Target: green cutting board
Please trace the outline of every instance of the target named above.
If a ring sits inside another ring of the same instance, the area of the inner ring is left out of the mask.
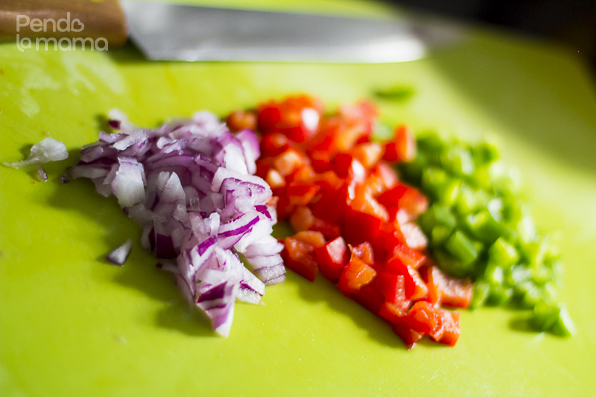
[[[576,56],[559,48],[488,32],[474,31],[469,38],[424,60],[407,63],[375,65],[341,65],[238,63],[148,63],[132,46],[113,52],[18,51],[14,44],[0,44],[0,161],[22,160],[30,145],[49,135],[64,142],[72,154],[68,160],[46,166],[50,180],[41,184],[33,172],[0,167],[0,396],[224,396],[485,395],[591,395],[596,391],[596,290],[593,283],[596,276],[596,100],[591,80]],[[90,182],[81,179],[62,186],[58,181],[64,169],[78,160],[78,147],[96,140],[105,114],[114,107],[125,111],[136,125],[154,126],[172,116],[187,116],[203,108],[219,114],[291,93],[307,92],[319,95],[331,105],[369,97],[373,90],[396,84],[414,87],[416,96],[403,104],[379,103],[386,122],[406,122],[417,131],[433,128],[473,139],[491,134],[501,138],[505,160],[520,167],[537,224],[544,231],[559,231],[566,272],[562,297],[577,325],[577,335],[570,340],[529,332],[523,326],[524,313],[489,308],[461,314],[462,335],[455,348],[423,342],[409,352],[384,322],[343,296],[333,285],[320,277],[312,284],[290,272],[285,283],[267,288],[264,306],[237,304],[232,332],[228,339],[215,336],[207,318],[185,306],[170,276],[154,267],[156,260],[139,246],[140,229],[121,212],[115,199],[98,196]],[[110,266],[103,259],[106,253],[132,235],[135,241],[131,256],[122,268]],[[375,13],[376,8],[348,2],[338,12],[361,9]],[[324,10],[333,9],[327,0]]]

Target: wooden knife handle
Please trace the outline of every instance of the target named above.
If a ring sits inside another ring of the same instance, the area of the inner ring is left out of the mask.
[[[20,38],[27,37],[31,39],[52,37],[58,39],[64,37],[71,38],[75,37],[97,39],[102,37],[107,40],[109,48],[120,46],[126,42],[128,34],[128,29],[124,13],[118,0],[0,0],[0,41],[11,41],[16,39],[18,34]],[[17,22],[19,24],[17,32]]]

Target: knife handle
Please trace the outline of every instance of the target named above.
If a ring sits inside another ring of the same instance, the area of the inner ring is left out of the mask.
[[[99,38],[106,38],[109,48],[121,46],[127,41],[128,29],[124,13],[118,0],[1,0],[0,5],[0,41],[10,41],[20,38],[27,37],[33,40],[39,38],[90,38],[94,41]]]

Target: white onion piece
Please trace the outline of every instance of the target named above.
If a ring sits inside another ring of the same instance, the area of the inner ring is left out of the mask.
[[[258,141],[254,133],[250,130],[242,130],[236,134],[236,138],[241,142],[244,151],[246,162],[247,169],[249,174],[254,174],[256,171],[256,165],[255,161],[260,155],[260,150]]]
[[[112,147],[120,151],[122,151],[139,142],[147,139],[147,135],[141,130],[138,130],[122,139],[115,142]]]
[[[267,236],[254,243],[248,246],[243,254],[247,258],[259,256],[267,256],[280,253],[283,250],[284,246],[283,244],[278,242],[273,236]]]
[[[240,301],[257,305],[258,304],[263,304],[264,306],[264,302],[261,299],[260,295],[254,291],[248,288],[244,288],[240,287],[237,293],[236,298],[236,299]]]
[[[228,336],[232,325],[234,313],[234,304],[239,286],[238,284],[224,282],[224,283],[209,290],[204,293],[198,298],[197,305],[206,312],[208,316],[212,319],[214,329],[219,334],[224,337]]]
[[[242,276],[241,287],[244,289],[248,288],[249,289],[256,293],[260,296],[264,296],[265,292],[265,287],[264,283],[260,280],[252,273],[245,267],[242,267]]]
[[[212,191],[216,192],[220,191],[221,185],[225,179],[231,178],[258,185],[262,186],[269,195],[271,194],[271,190],[267,183],[262,179],[256,176],[252,175],[243,175],[231,170],[229,170],[223,167],[220,167],[215,174],[213,178],[212,187],[211,185]]]
[[[108,112],[108,122],[113,129],[119,130],[123,133],[128,134],[132,132],[136,129],[129,121],[127,115],[121,111],[117,109],[113,109]]]
[[[114,194],[118,199],[119,204],[123,207],[130,207],[136,204],[144,201],[145,197],[143,178],[143,165],[138,163],[136,159],[132,158],[119,158],[120,167],[119,167],[115,177],[111,184],[112,189]]]
[[[237,252],[244,253],[250,245],[268,236],[270,236],[273,230],[271,225],[268,220],[261,216],[259,216],[259,220],[257,222],[252,228],[251,233],[244,235],[234,246]]]
[[[25,160],[14,162],[3,162],[3,165],[17,169],[21,167],[36,165],[41,165],[53,161],[59,161],[68,158],[68,153],[65,144],[52,138],[47,138],[31,146],[29,157]]]
[[[118,266],[123,266],[129,255],[131,251],[132,247],[132,241],[133,240],[129,239],[117,248],[110,252],[106,257],[107,260],[114,264]]]
[[[70,168],[70,174],[73,179],[77,179],[82,177],[92,179],[103,177],[107,176],[109,174],[109,170],[104,168],[99,167],[90,165],[78,165]]]

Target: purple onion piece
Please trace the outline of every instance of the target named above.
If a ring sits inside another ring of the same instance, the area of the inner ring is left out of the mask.
[[[47,182],[48,178],[45,168],[40,166],[37,170],[37,173],[39,177],[42,182]]]
[[[171,236],[167,236],[160,234],[156,234],[155,248],[155,257],[162,259],[170,259],[177,258],[178,254],[175,249],[173,243]]]
[[[112,129],[119,130],[121,125],[121,122],[118,120],[108,120],[108,124]]]

